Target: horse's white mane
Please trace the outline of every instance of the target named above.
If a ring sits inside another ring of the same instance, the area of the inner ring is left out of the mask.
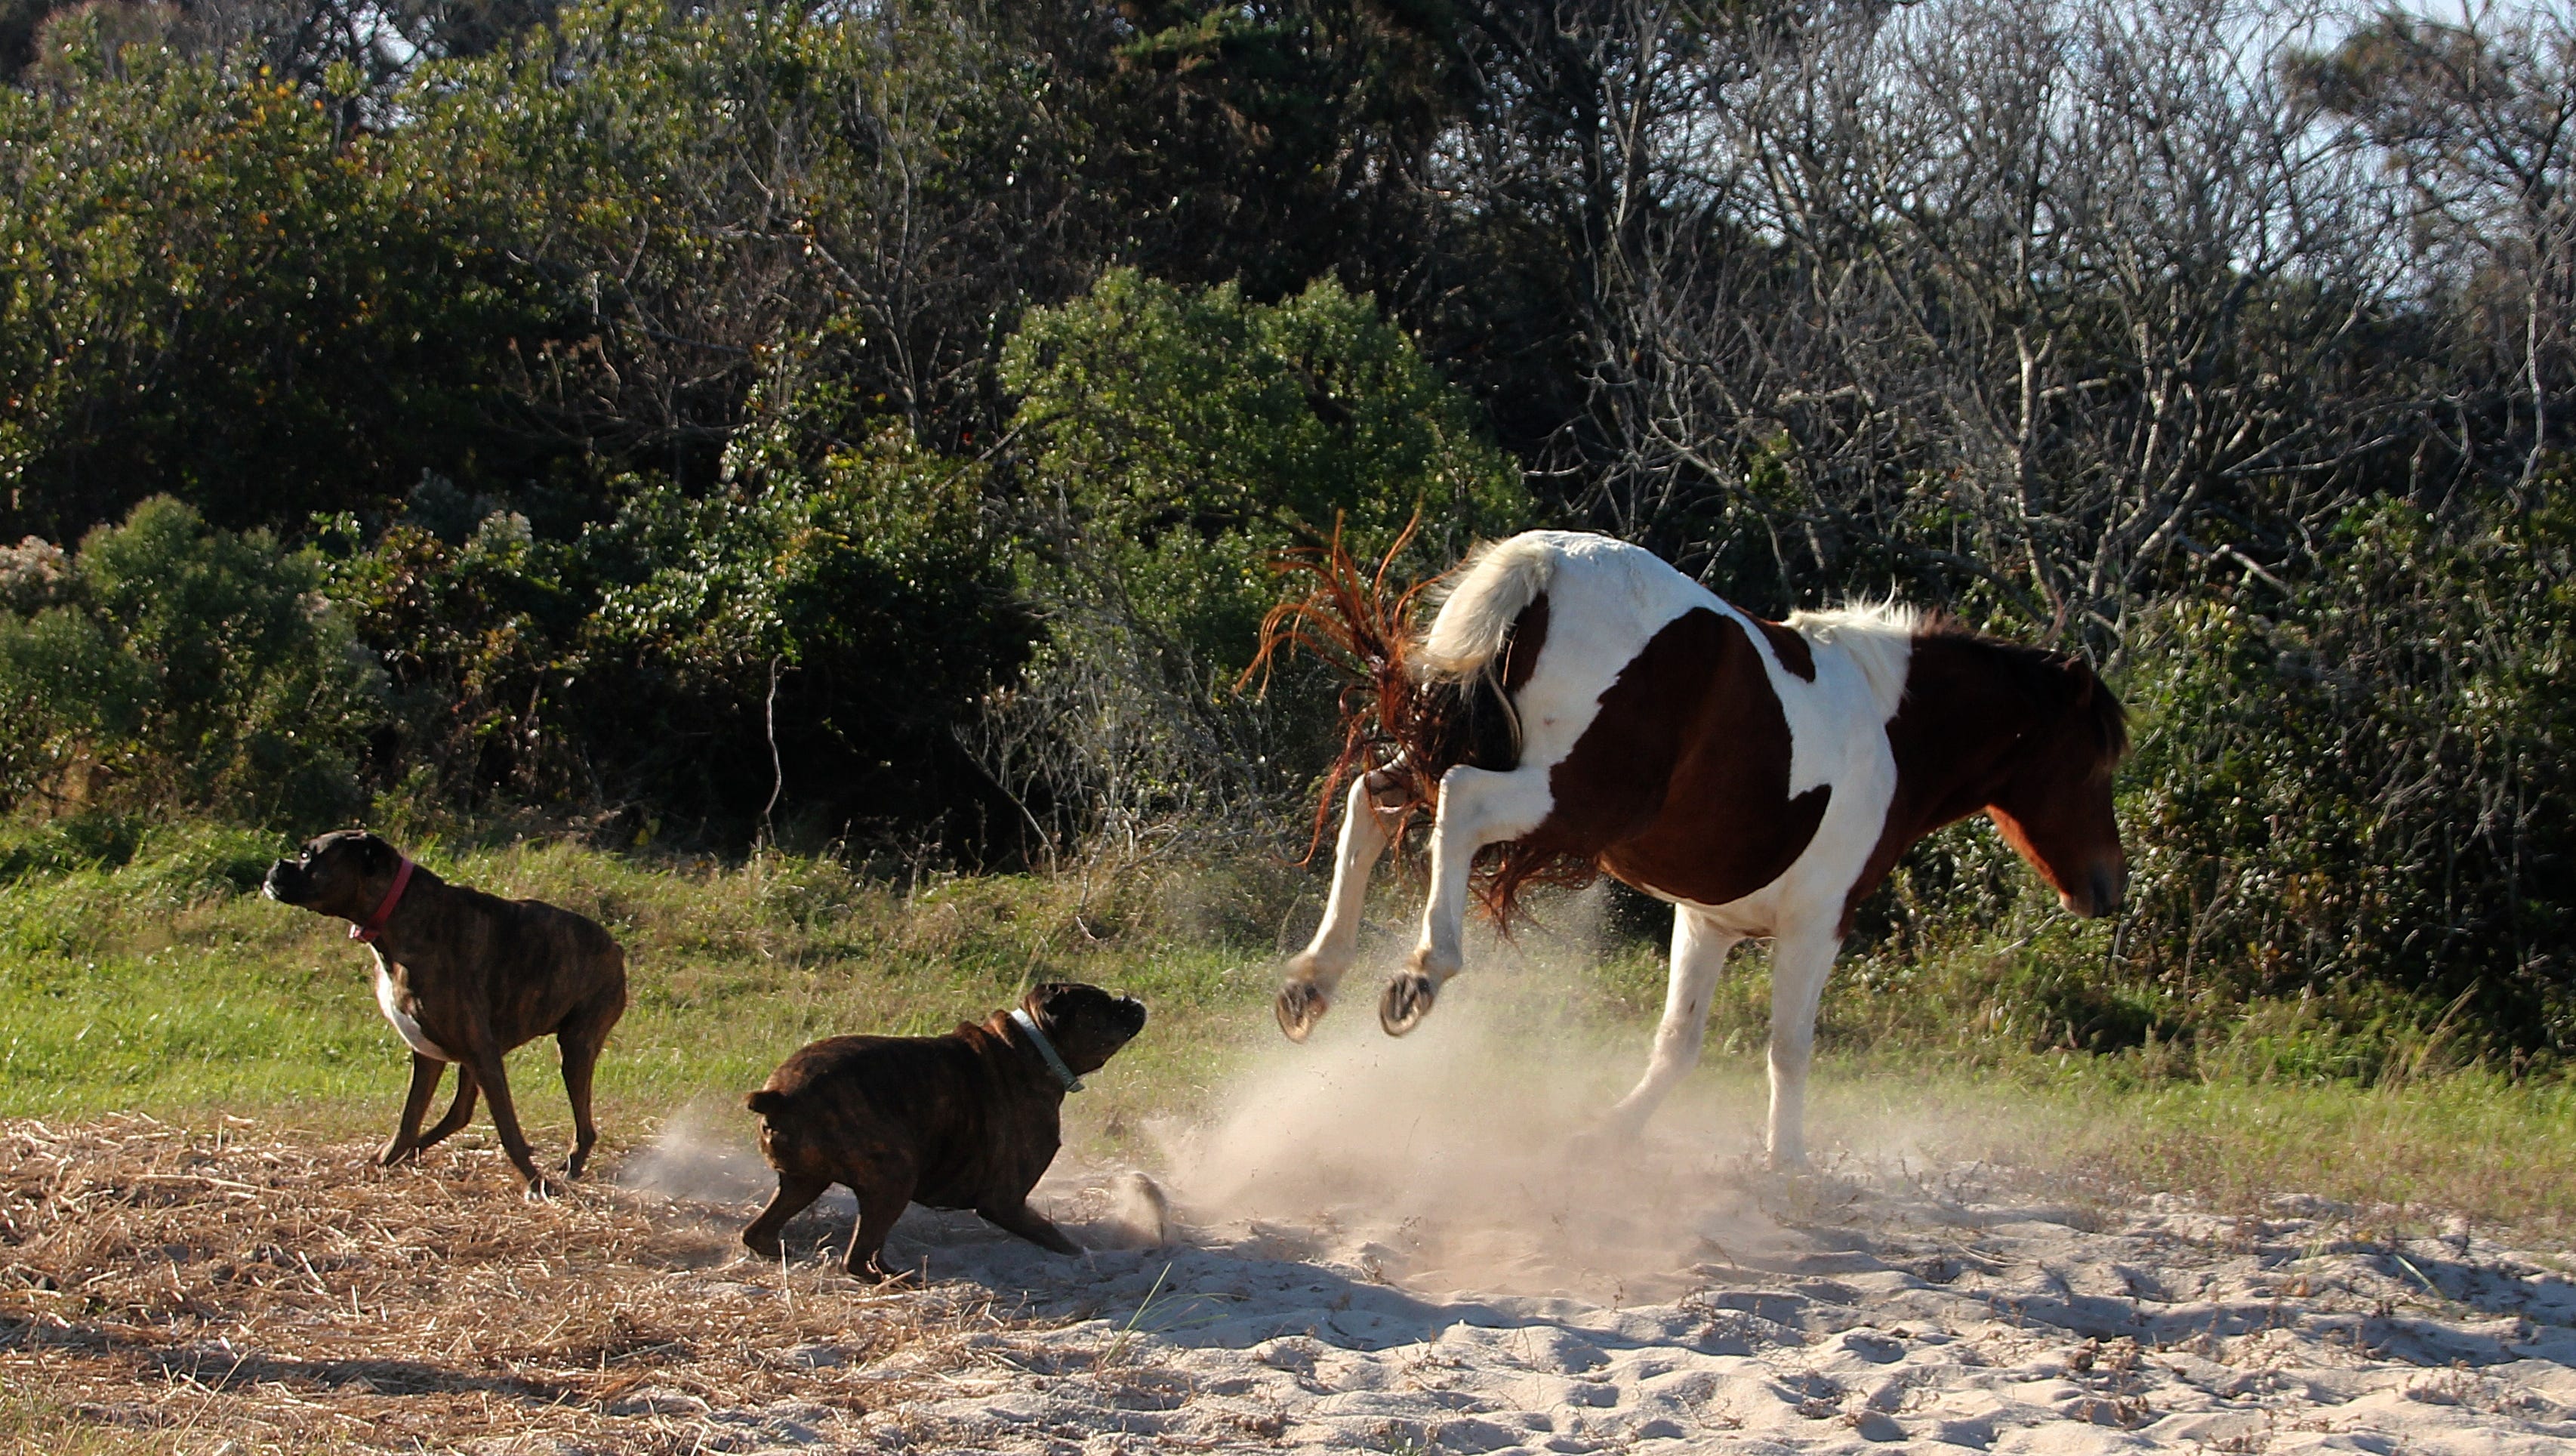
[[[1791,613],[1784,624],[1818,648],[1839,649],[1862,673],[1883,716],[1892,716],[1901,700],[1908,675],[1912,639],[1921,629],[1926,616],[1920,609],[1891,600],[1851,603],[1835,608]]]
[[[1462,679],[1477,671],[1499,653],[1517,617],[1549,585],[1557,557],[1552,543],[1533,533],[1481,544],[1470,551],[1443,597],[1432,625],[1415,656],[1415,669],[1424,679]]]

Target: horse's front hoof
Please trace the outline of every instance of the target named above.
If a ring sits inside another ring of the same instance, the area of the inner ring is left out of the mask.
[[[1567,1160],[1575,1165],[1599,1168],[1623,1162],[1634,1151],[1638,1133],[1636,1124],[1612,1117],[1585,1127],[1567,1139],[1565,1149]]]
[[[1432,1007],[1436,999],[1438,984],[1428,975],[1416,969],[1398,973],[1387,985],[1381,999],[1380,1018],[1382,1027],[1390,1036],[1402,1036],[1415,1028]]]
[[[1329,1000],[1312,982],[1299,980],[1286,983],[1277,994],[1274,1007],[1281,1030],[1292,1042],[1304,1043],[1315,1024],[1329,1008]]]

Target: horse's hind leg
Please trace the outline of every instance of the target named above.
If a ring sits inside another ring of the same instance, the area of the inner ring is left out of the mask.
[[[1799,1168],[1807,1162],[1803,1129],[1804,1100],[1821,995],[1840,945],[1840,937],[1823,927],[1784,931],[1774,943],[1772,959],[1772,1003],[1768,1058],[1771,1096],[1767,1137],[1770,1162],[1774,1168]]]
[[[1345,815],[1337,844],[1334,877],[1324,916],[1307,948],[1289,961],[1287,978],[1276,998],[1275,1010],[1282,1030],[1292,1041],[1302,1042],[1327,1009],[1341,979],[1354,960],[1357,934],[1369,877],[1374,864],[1401,825],[1411,808],[1380,809],[1372,798],[1370,774],[1354,783],[1346,798]]]
[[[1476,852],[1488,844],[1521,838],[1541,826],[1553,805],[1548,769],[1526,767],[1501,773],[1462,766],[1449,770],[1442,781],[1431,841],[1431,897],[1426,907],[1420,939],[1406,969],[1389,981],[1381,1001],[1381,1024],[1391,1036],[1411,1030],[1430,1009],[1440,987],[1463,967],[1463,924],[1471,866]]]
[[[1647,1069],[1632,1091],[1613,1108],[1601,1132],[1620,1137],[1634,1134],[1697,1062],[1702,1049],[1713,989],[1732,950],[1743,938],[1687,908],[1676,907],[1667,998]]]

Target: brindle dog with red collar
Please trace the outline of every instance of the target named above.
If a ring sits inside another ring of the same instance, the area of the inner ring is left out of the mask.
[[[578,1178],[598,1137],[592,1114],[592,1078],[598,1054],[627,1004],[625,953],[607,931],[584,916],[533,900],[508,900],[445,882],[372,833],[348,829],[323,835],[270,868],[263,890],[269,898],[353,922],[350,935],[375,952],[377,1004],[413,1053],[410,1085],[398,1130],[378,1158],[386,1166],[433,1146],[467,1124],[479,1092],[488,1099],[499,1140],[532,1196],[548,1194],[552,1184],[537,1168],[516,1116],[503,1061],[505,1053],[540,1036],[555,1035],[577,1132],[565,1175]],[[459,1070],[456,1098],[444,1117],[424,1134],[422,1120],[448,1063]]]
[[[1062,1098],[1141,1031],[1148,1015],[1141,1002],[1078,983],[1048,983],[1029,990],[1019,1007],[939,1037],[846,1036],[812,1043],[789,1058],[745,1104],[762,1119],[761,1148],[779,1177],[776,1195],[742,1236],[745,1246],[765,1258],[780,1257],[782,1227],[837,1181],[858,1195],[860,1218],[844,1261],[849,1273],[872,1281],[886,1276],[880,1257],[888,1233],[908,1203],[974,1211],[996,1226],[1058,1253],[1079,1253],[1077,1246],[1025,1201],[1059,1149]]]

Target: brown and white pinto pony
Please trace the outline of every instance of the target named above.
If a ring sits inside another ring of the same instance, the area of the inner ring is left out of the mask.
[[[1643,549],[1600,535],[1532,531],[1472,553],[1422,641],[1358,654],[1379,677],[1378,706],[1353,708],[1354,749],[1372,741],[1363,718],[1395,719],[1373,735],[1379,766],[1350,787],[1325,917],[1276,998],[1282,1030],[1302,1042],[1353,961],[1360,909],[1372,865],[1417,806],[1431,808],[1430,893],[1416,950],[1382,994],[1380,1021],[1390,1035],[1412,1030],[1462,964],[1462,923],[1478,853],[1488,849],[1486,900],[1508,916],[1513,888],[1535,874],[1600,869],[1675,906],[1668,997],[1648,1068],[1603,1131],[1632,1134],[1698,1059],[1714,984],[1731,950],[1746,937],[1774,938],[1768,1145],[1775,1166],[1804,1162],[1802,1110],[1820,994],[1856,907],[1910,845],[1941,826],[1983,810],[2076,915],[2107,916],[2121,903],[2127,867],[2112,808],[2111,772],[2127,748],[2122,705],[2088,666],[2073,658],[1967,634],[1896,607],[1801,613],[1778,625],[1738,611]],[[1459,719],[1482,716],[1485,732],[1462,730]],[[1319,617],[1313,601],[1285,614]]]

